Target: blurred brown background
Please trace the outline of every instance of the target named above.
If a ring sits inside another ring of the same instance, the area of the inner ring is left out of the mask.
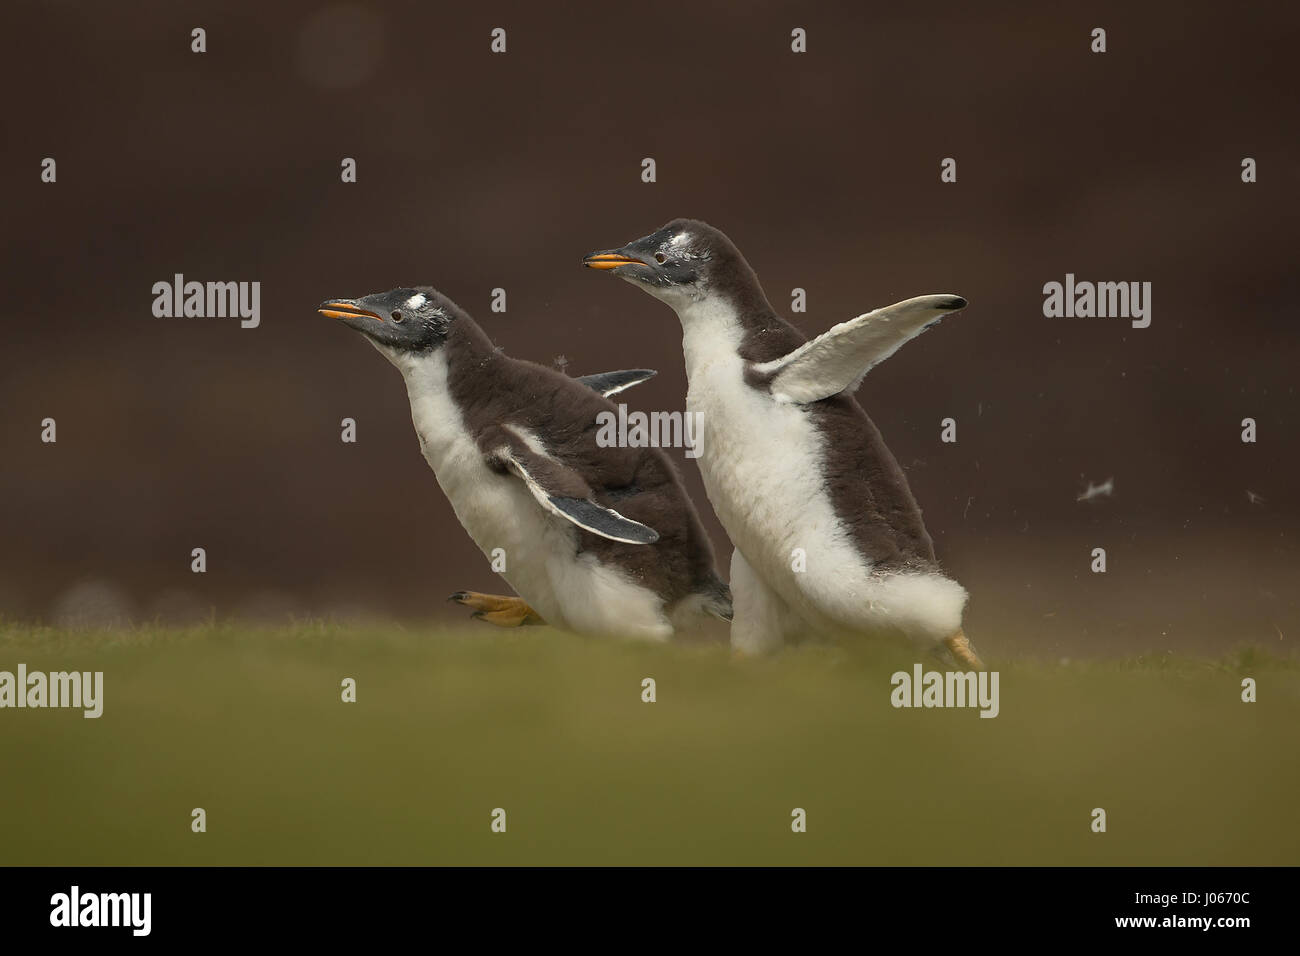
[[[649,296],[578,267],[582,253],[632,240],[677,216],[700,217],[728,231],[758,271],[775,306],[812,334],[865,310],[919,293],[960,292],[972,305],[871,373],[858,395],[908,472],[944,561],[973,593],[968,630],[984,649],[1065,656],[1211,648],[1249,640],[1289,651],[1300,630],[1297,593],[1296,187],[1295,5],[1192,6],[927,4],[924,13],[854,4],[668,3],[576,7],[562,15],[539,4],[102,4],[23,1],[10,6],[3,165],[6,336],[0,354],[0,615],[56,621],[324,614],[464,618],[443,600],[455,588],[494,589],[495,576],[458,524],[419,453],[399,375],[357,336],[312,311],[320,300],[428,282],[458,300],[509,353],[549,363],[564,355],[571,374],[650,365],[660,377],[624,396],[634,408],[680,409],[685,389],[677,319]],[[1153,282],[1152,326],[1135,331],[1125,319],[1045,319],[1041,286],[1070,272],[1080,279]],[[242,330],[237,319],[154,319],[151,286],[180,272],[188,279],[262,282],[261,328]],[[715,540],[724,573],[730,551],[690,461],[673,452]],[[1114,477],[1114,496],[1080,504],[1085,485]],[[807,289],[809,312],[790,316],[790,289]],[[190,548],[207,548],[209,572],[190,574]],[[1089,573],[1091,548],[1107,548],[1109,573]],[[341,158],[357,158],[359,183],[339,182]],[[940,419],[958,420],[958,444],[940,444]],[[508,53],[489,53],[491,28],[507,29]],[[358,444],[340,442],[342,417],[358,420]],[[190,53],[190,29],[206,28],[208,53]],[[957,159],[958,183],[940,183],[941,158]],[[1108,53],[1090,53],[1090,30],[1107,29]],[[1245,416],[1259,421],[1258,444],[1239,441]],[[41,444],[40,421],[57,419],[58,444]],[[790,52],[792,28],[807,29],[809,53]],[[495,286],[508,290],[508,313],[489,312]],[[45,156],[57,159],[58,183],[39,182]],[[1258,160],[1259,182],[1240,182],[1245,156]],[[645,156],[656,158],[658,183],[639,181]]]

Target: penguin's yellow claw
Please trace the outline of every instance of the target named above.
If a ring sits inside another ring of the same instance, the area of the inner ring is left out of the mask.
[[[953,635],[945,639],[944,643],[952,655],[960,664],[977,671],[983,671],[985,667],[982,661],[971,645],[963,630],[959,628]]]
[[[545,620],[520,597],[492,595],[469,591],[458,591],[451,595],[449,600],[470,608],[476,612],[471,617],[502,627],[515,627],[545,624]]]

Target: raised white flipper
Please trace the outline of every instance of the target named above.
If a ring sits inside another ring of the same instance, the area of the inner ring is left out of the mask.
[[[822,400],[846,390],[853,392],[869,370],[892,355],[903,345],[947,314],[965,308],[966,300],[954,295],[927,295],[913,298],[864,314],[835,326],[781,358],[754,366],[756,372],[773,374],[769,388],[778,401],[804,404]]]

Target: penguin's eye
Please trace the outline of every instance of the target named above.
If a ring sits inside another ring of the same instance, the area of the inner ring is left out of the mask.
[[[666,262],[666,256],[662,253],[655,253],[654,258],[658,263],[662,264]]]
[[[392,320],[396,323],[400,323],[404,320],[403,314],[399,311],[394,311],[391,315]]]

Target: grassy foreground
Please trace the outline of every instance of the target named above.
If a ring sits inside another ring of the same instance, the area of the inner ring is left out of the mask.
[[[893,709],[890,673],[911,668],[916,656],[895,650],[808,646],[769,659],[735,662],[718,646],[631,646],[588,641],[539,628],[517,631],[307,624],[280,629],[227,626],[82,634],[0,624],[0,670],[103,670],[105,712],[95,721],[69,710],[0,709],[0,864],[1300,864],[1299,663],[1244,651],[1228,659],[1095,662],[989,661],[1000,674],[1000,716],[981,720],[976,711]],[[1258,680],[1258,703],[1239,701],[1245,675]],[[1108,833],[1090,832],[1092,808],[1106,808]],[[641,702],[642,678],[657,680],[657,703]],[[794,807],[807,810],[807,833],[790,832]],[[207,811],[207,833],[190,832],[194,807]],[[357,703],[339,699],[345,676],[357,680]],[[506,809],[507,833],[490,832],[492,810]]]

